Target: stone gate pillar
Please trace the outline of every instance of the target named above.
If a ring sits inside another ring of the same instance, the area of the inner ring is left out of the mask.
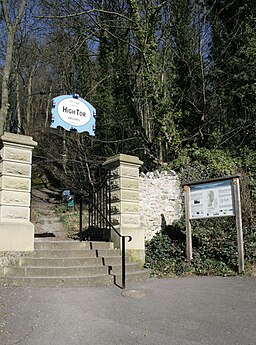
[[[111,170],[112,179],[111,184],[111,220],[113,225],[121,235],[128,235],[132,237],[132,242],[126,242],[126,250],[134,260],[140,261],[143,265],[145,258],[145,251],[144,232],[140,225],[139,202],[139,168],[143,163],[138,157],[124,154],[119,154],[109,158],[103,164],[104,167]],[[111,234],[111,239],[114,243],[115,247],[119,248],[121,247],[119,235],[118,237],[113,230]]]
[[[0,140],[0,228],[0,251],[32,251],[34,248],[34,226],[30,221],[31,184],[31,174],[32,150],[37,144],[31,137],[9,133],[4,133]]]

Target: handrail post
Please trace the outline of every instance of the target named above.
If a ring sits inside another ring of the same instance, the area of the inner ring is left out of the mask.
[[[122,289],[125,289],[126,285],[126,274],[125,269],[126,271],[125,258],[125,236],[122,236]]]
[[[82,194],[80,195],[79,206],[79,237],[81,242],[82,240],[82,233],[83,221],[82,217],[83,207],[83,201]]]
[[[107,240],[111,241],[111,208],[111,172],[112,171],[108,170],[107,175],[108,176],[107,189],[106,194],[107,192],[107,205],[106,209],[107,217],[109,224],[108,223],[109,235],[109,239]]]

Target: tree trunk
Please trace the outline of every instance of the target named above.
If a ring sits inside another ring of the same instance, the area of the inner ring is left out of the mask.
[[[52,85],[51,83],[49,93],[47,101],[47,105],[45,115],[46,115],[45,118],[45,127],[48,127],[49,126],[48,121],[49,123],[48,119],[49,121],[49,114],[51,111],[52,94]]]
[[[9,106],[9,98],[8,89],[11,70],[13,50],[15,35],[24,12],[27,0],[22,0],[18,13],[15,19],[11,22],[8,11],[7,6],[7,0],[1,0],[2,10],[3,16],[6,24],[7,30],[7,43],[6,52],[5,63],[3,71],[2,88],[2,99],[0,113],[0,136],[3,134],[5,126],[5,122],[7,118]]]
[[[16,128],[17,133],[20,133],[21,116],[20,101],[20,90],[19,75],[17,70],[16,73],[16,119],[13,120],[16,120],[16,123],[14,124]]]
[[[9,105],[9,100],[8,87],[10,76],[12,60],[13,44],[14,44],[15,30],[12,28],[8,30],[7,43],[6,55],[4,69],[3,69],[2,90],[2,99],[0,113],[0,136],[2,135],[4,131],[5,121],[7,117],[8,113]]]
[[[26,119],[25,127],[24,129],[25,135],[29,135],[30,130],[31,116],[32,98],[32,83],[34,75],[36,70],[36,66],[32,66],[32,68],[29,75],[28,82],[27,93],[28,91],[28,99],[26,109],[26,115],[25,113]]]

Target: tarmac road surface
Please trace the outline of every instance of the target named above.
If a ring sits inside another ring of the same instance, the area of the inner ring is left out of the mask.
[[[0,288],[0,345],[7,345],[135,345],[139,344],[154,345],[256,345],[256,278],[226,277],[187,277],[170,279],[154,279],[141,283],[131,284],[124,292],[113,285],[108,287],[67,289],[61,288]]]

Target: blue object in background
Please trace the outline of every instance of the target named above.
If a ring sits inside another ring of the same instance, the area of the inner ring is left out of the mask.
[[[77,95],[63,95],[54,98],[52,102],[52,121],[51,128],[56,128],[59,126],[63,128],[68,131],[73,130],[77,131],[78,133],[87,132],[91,135],[95,136],[95,125],[96,109],[88,102],[81,98]]]

